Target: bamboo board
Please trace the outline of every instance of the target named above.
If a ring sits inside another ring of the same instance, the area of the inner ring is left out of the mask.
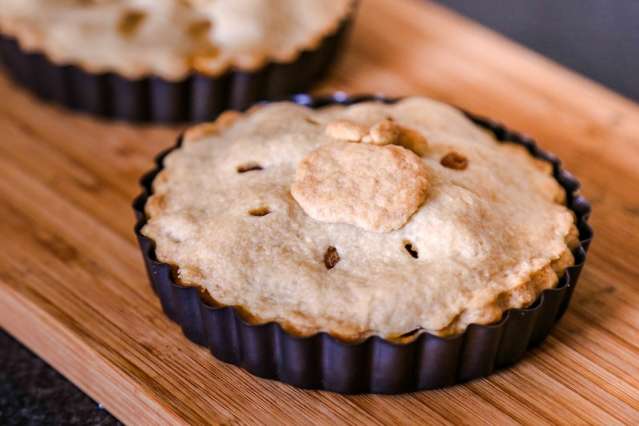
[[[395,96],[418,94],[429,95],[501,121],[536,138],[542,148],[555,152],[583,183],[583,193],[592,201],[596,236],[570,310],[543,346],[532,351],[519,365],[490,377],[452,388],[398,396],[344,396],[323,392],[305,391],[261,379],[213,359],[206,350],[186,341],[178,327],[165,318],[148,284],[132,230],[134,219],[129,203],[138,192],[137,178],[151,167],[154,154],[173,143],[178,129],[130,126],[100,121],[42,104],[0,76],[0,249],[0,324],[123,421],[133,423],[464,423],[600,423],[639,423],[639,141],[639,106],[434,4],[413,0],[363,0],[352,37],[341,63],[317,91],[375,92]]]

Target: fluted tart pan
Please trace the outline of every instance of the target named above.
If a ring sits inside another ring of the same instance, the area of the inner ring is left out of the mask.
[[[540,345],[566,311],[579,278],[593,234],[588,222],[590,203],[578,193],[580,185],[555,156],[539,149],[533,140],[488,119],[465,113],[477,125],[493,133],[499,142],[523,145],[532,156],[552,164],[554,177],[566,191],[566,204],[575,214],[580,244],[574,251],[575,264],[567,269],[556,287],[544,290],[535,302],[527,308],[507,310],[499,322],[487,325],[472,324],[461,334],[444,338],[424,332],[410,343],[398,343],[376,336],[357,342],[345,342],[324,332],[302,337],[287,332],[277,323],[254,324],[245,320],[235,307],[217,306],[202,298],[199,288],[181,286],[174,281],[171,266],[156,259],[153,241],[140,233],[146,222],[145,205],[152,192],[152,182],[163,166],[163,159],[171,151],[178,148],[181,143],[157,156],[155,168],[141,178],[142,192],[133,203],[137,221],[135,229],[151,285],[158,296],[166,315],[181,326],[186,337],[198,344],[208,347],[213,355],[222,361],[240,366],[256,376],[278,380],[301,388],[320,389],[343,393],[378,393],[391,394],[444,387],[489,375],[496,370],[517,363],[529,348]],[[328,97],[316,98],[306,95],[296,95],[292,101],[313,108],[336,104],[348,105],[373,100],[390,103],[397,100],[373,96],[350,97],[340,93]]]

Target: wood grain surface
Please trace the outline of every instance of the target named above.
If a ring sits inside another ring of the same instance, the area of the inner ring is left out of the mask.
[[[185,340],[177,326],[164,317],[148,283],[132,230],[134,221],[130,203],[138,191],[137,178],[151,167],[154,154],[173,143],[177,128],[132,127],[96,120],[40,103],[0,76],[0,324],[122,420],[131,423],[420,423],[639,424],[639,106],[434,4],[413,0],[363,0],[352,38],[343,59],[320,91],[378,92],[390,95],[426,94],[500,120],[537,138],[542,147],[558,154],[583,183],[583,192],[593,203],[592,225],[597,233],[570,310],[543,346],[532,351],[519,365],[484,379],[448,389],[397,396],[343,396],[324,392],[306,391],[253,377],[239,369],[214,360],[207,351]]]

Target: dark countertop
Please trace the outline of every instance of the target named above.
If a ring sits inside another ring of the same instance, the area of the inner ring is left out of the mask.
[[[0,424],[13,425],[41,425],[45,424],[60,425],[120,425],[118,421],[70,382],[3,330],[0,330],[0,366]]]
[[[596,0],[513,0],[506,2],[499,0],[439,0],[439,2],[459,11],[541,53],[602,83],[635,100],[639,100],[639,55],[636,50],[639,45],[639,2],[635,0],[618,0],[611,2]],[[76,387],[4,331],[0,331],[0,423],[9,425],[74,424],[114,425],[120,423]]]
[[[603,84],[635,101],[639,101],[639,0],[617,0],[613,1],[593,0],[481,0],[438,0],[438,2],[458,11],[540,53]]]

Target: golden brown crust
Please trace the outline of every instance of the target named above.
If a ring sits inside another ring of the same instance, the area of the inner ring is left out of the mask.
[[[154,182],[154,194],[147,205],[148,222],[141,232],[155,241],[157,258],[177,267],[181,283],[203,287],[220,304],[238,306],[255,322],[278,321],[288,331],[306,336],[322,330],[347,340],[357,340],[372,334],[399,341],[409,340],[425,331],[443,336],[461,332],[471,323],[488,323],[498,320],[506,309],[527,306],[546,288],[554,287],[567,267],[575,263],[570,252],[578,243],[573,213],[558,202],[563,191],[547,167],[541,167],[523,148],[499,144],[453,109],[424,98],[410,98],[392,106],[370,103],[312,111],[289,103],[274,104],[239,115],[185,136],[188,143],[165,158],[165,169]],[[406,150],[398,146],[340,142],[325,134],[326,124],[345,119],[368,128],[390,116],[402,127],[413,129],[428,139],[428,149],[423,157],[417,157],[428,170],[429,196],[403,227],[388,233],[368,232],[356,226],[323,222],[311,218],[290,194],[297,167],[312,152],[332,144],[364,146],[376,150]],[[464,170],[448,169],[439,162],[450,151],[462,152],[470,165]],[[252,215],[251,210],[267,208],[268,214]],[[243,173],[238,166],[252,164]]]
[[[399,124],[389,117],[386,117],[380,121],[369,126],[346,119],[339,119],[329,122],[326,126],[326,134],[334,139],[350,142],[361,142],[376,145],[381,145],[396,144],[414,152],[417,156],[424,156],[428,148],[428,141],[421,133],[415,130]]]
[[[316,220],[333,223],[343,223],[355,225],[365,230],[377,232],[388,232],[401,228],[426,199],[428,187],[428,172],[426,167],[414,153],[404,148],[392,145],[378,146],[347,142],[333,142],[321,146],[312,152],[299,163],[291,190],[292,195],[308,215]]]

